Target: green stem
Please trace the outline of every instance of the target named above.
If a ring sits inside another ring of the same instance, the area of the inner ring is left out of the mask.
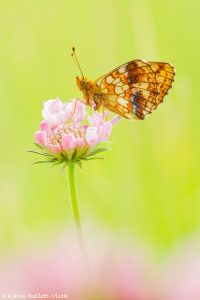
[[[79,243],[80,248],[83,255],[85,258],[85,248],[83,234],[82,230],[80,212],[78,202],[77,191],[76,180],[76,176],[75,163],[71,162],[68,167],[68,182],[70,194],[71,202],[73,213],[74,218],[78,235]]]

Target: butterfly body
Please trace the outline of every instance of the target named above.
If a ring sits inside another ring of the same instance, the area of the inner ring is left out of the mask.
[[[119,115],[129,119],[143,119],[154,110],[162,103],[165,96],[171,87],[174,80],[175,72],[174,67],[168,63],[158,62],[147,62],[138,59],[129,62],[123,65],[118,67],[95,81],[91,81],[84,78],[81,79],[77,77],[77,84],[80,90],[83,92],[84,98],[83,102],[92,107],[94,101],[95,106],[94,107],[96,111],[102,106],[118,114]]]
[[[76,77],[78,88],[83,92],[84,98],[83,102],[88,105],[92,107],[94,102],[94,109],[97,110],[98,110],[102,104],[103,104],[106,99],[107,96],[95,82],[92,82],[92,81],[85,78],[83,79],[78,78],[80,77]]]

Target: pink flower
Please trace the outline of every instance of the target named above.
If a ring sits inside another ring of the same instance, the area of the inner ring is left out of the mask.
[[[190,238],[189,243],[183,244],[176,249],[168,258],[164,266],[160,276],[160,282],[159,286],[160,294],[160,299],[165,300],[200,300],[200,248],[199,239],[195,240],[191,239]]]
[[[85,104],[75,99],[68,103],[65,103],[58,99],[53,100],[49,100],[44,103],[42,114],[44,118],[40,125],[41,130],[35,133],[35,140],[38,146],[45,151],[44,155],[52,162],[59,160],[67,163],[72,160],[76,162],[82,159],[89,159],[94,151],[94,147],[98,146],[101,143],[108,140],[112,130],[113,125],[117,122],[114,120],[106,121],[101,113],[95,112],[93,111],[91,116],[87,113]],[[106,148],[102,148],[102,152],[106,150]],[[98,153],[101,152],[98,147]]]
[[[82,259],[73,236],[66,238],[57,239],[52,241],[51,247],[47,246],[44,252],[44,247],[27,249],[23,255],[10,256],[1,263],[0,274],[0,293],[18,294],[45,294],[49,295],[48,299],[53,299],[52,295],[56,294],[67,295],[62,299],[85,300],[91,299],[114,300],[155,300],[159,299],[155,293],[154,280],[154,274],[152,268],[144,255],[140,252],[126,244],[124,240],[120,243],[114,241],[112,236],[106,237],[105,232],[103,239],[95,232],[96,238],[94,247],[94,235],[90,236],[88,241],[90,250],[88,256],[91,274],[87,273],[86,265]],[[127,246],[130,250],[127,252]]]

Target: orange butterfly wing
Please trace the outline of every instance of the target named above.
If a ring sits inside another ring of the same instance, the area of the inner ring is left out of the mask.
[[[139,119],[144,119],[146,115],[153,112],[163,100],[168,91],[172,86],[172,82],[174,81],[175,71],[173,66],[167,63],[159,62],[146,62],[142,60],[134,60],[115,69],[109,73],[97,79],[95,83],[100,87],[105,96],[104,98],[103,105],[108,109],[128,119],[134,118]]]

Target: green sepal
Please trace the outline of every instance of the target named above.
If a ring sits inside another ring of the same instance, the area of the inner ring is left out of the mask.
[[[70,163],[75,163],[79,165],[80,168],[82,168],[82,160],[89,161],[89,160],[100,159],[105,159],[102,157],[96,156],[96,154],[107,151],[111,150],[110,148],[102,147],[101,148],[97,148],[88,154],[84,155],[83,156],[76,159],[76,152],[74,153],[72,158],[70,161],[65,157],[61,154],[61,158],[58,158],[53,155],[52,155],[47,152],[31,150],[26,151],[28,152],[40,155],[45,157],[46,159],[47,160],[43,160],[34,162],[34,164],[51,163],[52,163],[52,167],[58,165],[63,164],[62,168],[62,172]],[[39,144],[35,143],[34,144],[42,150],[44,150]]]
[[[89,156],[93,156],[99,153],[111,150],[110,148],[102,147],[100,148],[98,148],[94,150],[88,154],[87,153],[87,158]]]
[[[45,160],[41,161],[37,161],[32,164],[38,164],[47,163],[51,163],[55,161],[56,160]]]
[[[84,160],[88,160],[101,159],[105,159],[102,157],[97,157],[99,156],[95,157],[88,157],[80,158]]]
[[[44,156],[51,157],[53,158],[54,156],[49,154],[49,153],[44,152],[40,152],[33,150],[28,150],[27,152],[36,154]]]
[[[64,160],[57,160],[56,162],[52,164],[52,168],[53,167],[60,164],[64,163]]]
[[[43,147],[39,144],[35,142],[33,144],[42,150],[43,150]]]
[[[74,161],[74,162],[79,165],[80,168],[82,168],[82,164],[81,160],[78,160]]]

